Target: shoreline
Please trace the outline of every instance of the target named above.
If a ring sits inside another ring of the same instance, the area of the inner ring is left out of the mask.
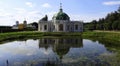
[[[78,32],[73,32],[75,33],[71,32],[45,32],[31,31],[26,31],[22,32],[14,32],[4,33],[0,33],[0,41],[4,41],[9,40],[18,39],[31,38],[36,38],[49,37],[68,37],[72,36],[81,37],[82,35],[82,33]]]
[[[31,38],[35,38],[50,37],[65,37],[63,38],[70,37],[74,37],[72,38],[76,37],[89,38],[100,39],[109,40],[113,41],[120,42],[120,32],[115,32],[101,31],[97,31],[83,32],[79,33],[81,32],[45,32],[31,31],[25,31],[23,32],[14,32],[4,33],[0,33],[0,41],[4,41],[9,40],[18,39]]]

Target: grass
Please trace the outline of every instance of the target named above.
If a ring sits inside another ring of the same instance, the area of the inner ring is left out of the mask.
[[[92,40],[93,41],[97,41],[102,44],[104,44],[105,47],[109,49],[114,48],[115,48],[115,49],[120,47],[120,32],[111,31],[113,32],[109,31],[95,31],[91,32],[84,32],[83,34],[83,38]],[[120,49],[119,48],[119,50],[120,50]]]
[[[104,42],[115,43],[119,43],[120,41],[120,32],[111,31],[113,32],[107,31],[99,31],[85,32],[81,33],[77,32],[72,33],[74,32],[45,32],[31,31],[25,31],[23,32],[16,32],[4,33],[0,33],[0,42],[3,41],[10,40],[19,39],[30,38],[34,38],[49,37],[63,37],[64,38],[73,36],[76,37],[81,37],[85,38],[94,39],[95,40],[96,39],[102,41],[104,40]]]
[[[31,38],[36,38],[47,37],[45,36],[50,37],[54,37],[52,36],[56,37],[54,36],[59,37],[64,37],[68,36],[66,37],[71,36],[81,36],[81,33],[76,32],[76,33],[60,32],[44,32],[30,31],[25,31],[23,32],[16,32],[4,33],[0,33],[0,43],[1,41],[10,40],[18,39]]]
[[[91,38],[102,39],[109,40],[116,41],[120,42],[120,32],[116,32],[104,31],[95,31],[91,32],[84,32],[83,35],[84,38]]]

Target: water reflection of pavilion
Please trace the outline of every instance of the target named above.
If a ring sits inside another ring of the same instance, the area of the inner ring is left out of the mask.
[[[48,47],[52,47],[53,52],[56,54],[57,54],[58,58],[56,56],[56,60],[59,60],[51,63],[54,63],[57,64],[55,63],[59,64],[62,60],[63,56],[67,54],[70,50],[70,48],[78,48],[83,47],[82,40],[82,38],[66,38],[68,39],[64,38],[51,38],[53,39],[49,38],[45,38],[43,39],[39,39],[39,48],[45,48],[47,51]]]
[[[59,47],[57,48],[70,47],[75,47],[75,48],[79,47],[79,48],[83,46],[82,43],[82,39],[80,38],[46,38],[42,39],[39,39],[39,48],[48,46],[52,46],[53,48],[59,45]],[[62,46],[63,46],[64,47],[62,47]]]

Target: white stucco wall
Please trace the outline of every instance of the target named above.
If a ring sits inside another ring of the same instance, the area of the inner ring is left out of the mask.
[[[52,21],[40,21],[38,24],[38,31],[43,32],[83,32],[83,22],[78,21],[74,21],[62,20],[56,20]],[[60,31],[59,29],[59,25],[62,24],[63,26],[63,31]],[[78,30],[75,30],[75,25],[78,25]],[[47,28],[45,31],[44,28],[45,24],[47,27]],[[69,25],[69,29],[68,31],[68,27]]]

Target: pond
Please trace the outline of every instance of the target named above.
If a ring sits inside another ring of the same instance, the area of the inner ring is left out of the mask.
[[[102,43],[98,41],[93,41],[89,39],[75,38],[43,38],[39,39],[34,39],[20,40],[8,42],[0,44],[0,66],[118,66],[120,65],[119,52],[113,51],[109,49]]]

